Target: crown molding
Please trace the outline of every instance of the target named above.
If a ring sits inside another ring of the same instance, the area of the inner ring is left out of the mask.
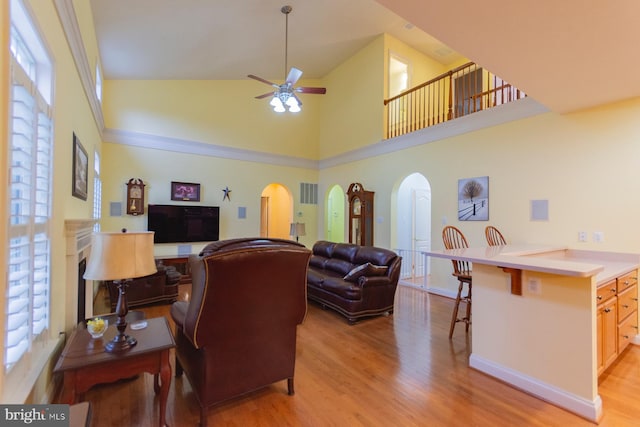
[[[206,156],[283,166],[317,170],[319,161],[295,157],[218,145],[182,139],[107,128],[104,132],[103,141],[113,143],[131,146]]]
[[[64,32],[77,70],[89,104],[95,120],[97,128],[101,136],[105,125],[100,102],[97,97],[95,90],[95,84],[93,74],[86,53],[72,0],[54,0],[55,6]]]

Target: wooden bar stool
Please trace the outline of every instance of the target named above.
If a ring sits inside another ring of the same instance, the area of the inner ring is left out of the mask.
[[[453,275],[459,280],[459,285],[454,307],[450,328],[449,337],[451,340],[455,326],[458,322],[465,322],[465,330],[468,334],[471,318],[472,281],[471,268],[471,263],[466,261],[452,260],[453,266]],[[451,226],[445,226],[442,233],[445,249],[453,249],[468,248],[467,240],[461,231],[455,227]],[[466,317],[458,318],[459,307],[461,302],[466,303]],[[466,294],[464,293],[465,283],[467,290]]]
[[[487,226],[485,229],[485,235],[489,246],[499,246],[507,244],[505,239],[499,230],[495,227],[491,226]]]

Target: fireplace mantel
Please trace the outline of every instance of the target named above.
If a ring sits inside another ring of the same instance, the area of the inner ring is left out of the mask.
[[[65,221],[66,253],[67,262],[66,263],[66,311],[65,328],[70,328],[77,324],[81,319],[77,319],[78,293],[78,267],[80,262],[84,259],[88,257],[91,251],[91,236],[93,232],[93,228],[97,221],[94,219],[71,219]],[[93,312],[93,283],[87,280],[85,291],[85,309],[86,317],[92,316]]]

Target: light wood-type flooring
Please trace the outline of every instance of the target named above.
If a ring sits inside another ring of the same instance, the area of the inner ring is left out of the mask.
[[[427,426],[431,427],[448,426],[594,426],[590,422],[502,383],[469,367],[470,341],[459,324],[452,340],[447,339],[453,301],[409,287],[398,286],[394,315],[369,319],[350,326],[342,316],[311,303],[304,324],[299,328],[294,396],[287,396],[286,380],[210,409],[208,421],[210,426]],[[92,426],[158,426],[158,401],[153,392],[153,377],[147,373],[133,379],[95,387],[84,396],[92,405]],[[631,346],[601,378],[599,390],[605,411],[600,425],[606,427],[640,426],[640,346]],[[197,426],[200,411],[185,376],[172,379],[168,401],[167,420],[170,426]],[[148,317],[168,316],[169,304],[142,308]],[[187,300],[191,285],[181,285],[181,298]]]

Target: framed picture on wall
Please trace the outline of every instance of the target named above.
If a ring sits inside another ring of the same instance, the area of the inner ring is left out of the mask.
[[[73,196],[86,201],[88,192],[88,155],[75,133],[73,133],[73,148],[72,171],[72,196]]]
[[[200,202],[200,184],[196,183],[175,182],[171,182],[171,200],[178,201],[187,201]]]
[[[462,221],[488,221],[489,217],[489,176],[468,178],[458,180],[458,219]]]

